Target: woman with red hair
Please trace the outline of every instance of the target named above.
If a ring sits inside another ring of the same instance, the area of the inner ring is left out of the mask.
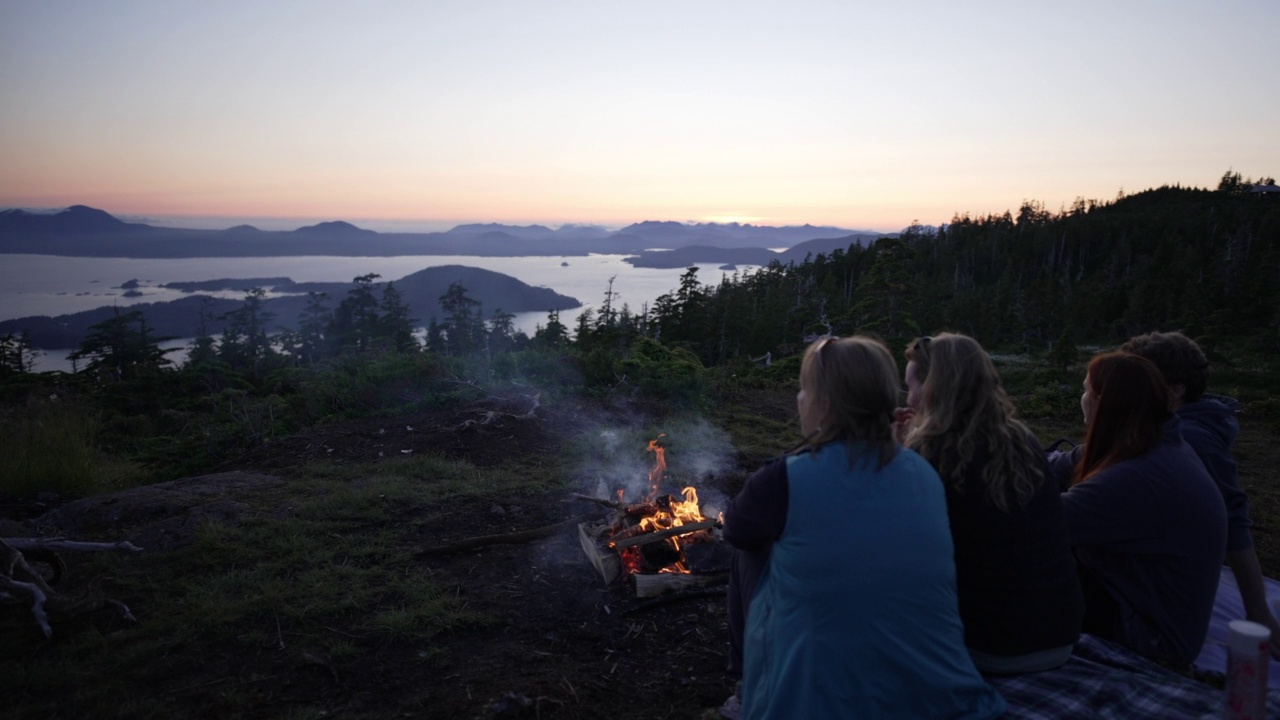
[[[1116,352],[1097,355],[1089,364],[1081,404],[1087,428],[1086,442],[1063,501],[1071,541],[1075,549],[1086,599],[1085,631],[1117,641],[1146,656],[1178,666],[1188,665],[1198,654],[1207,632],[1226,541],[1226,513],[1222,498],[1192,448],[1183,441],[1165,382],[1153,363],[1135,354]]]

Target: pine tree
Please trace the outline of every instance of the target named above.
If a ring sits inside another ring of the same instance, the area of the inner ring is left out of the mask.
[[[266,291],[258,286],[247,291],[242,307],[220,316],[226,323],[218,351],[218,358],[233,369],[247,374],[256,381],[264,377],[270,363],[276,359],[276,353],[272,346],[273,339],[268,330],[276,314],[264,308]]]
[[[90,333],[68,357],[74,363],[89,360],[83,372],[97,376],[100,381],[113,382],[127,381],[158,373],[173,364],[164,355],[172,351],[159,349],[159,343],[172,338],[157,338],[152,335],[142,312],[137,310],[123,313],[115,306],[111,318],[90,327]]]
[[[372,341],[379,333],[378,301],[374,294],[372,284],[380,275],[371,273],[355,277],[353,281],[355,285],[335,310],[332,320],[326,329],[331,345],[339,352],[353,351],[362,352],[368,350]]]
[[[445,314],[444,331],[448,341],[448,354],[458,356],[468,355],[482,350],[485,333],[481,304],[467,295],[467,289],[455,281],[449,287],[445,294],[438,299]]]
[[[560,347],[569,343],[568,328],[560,322],[558,310],[549,310],[546,327],[540,326],[536,329],[533,340],[535,344],[546,347]]]
[[[27,337],[27,333],[23,331],[17,335],[10,333],[0,338],[0,378],[15,375],[23,374],[31,372],[34,366],[34,362],[41,352],[32,347]]]
[[[420,346],[413,334],[413,326],[414,320],[409,317],[409,308],[403,303],[400,293],[394,286],[393,281],[389,281],[384,289],[380,307],[382,314],[379,320],[379,337],[388,338],[398,353],[418,350]]]
[[[327,330],[333,321],[333,313],[326,303],[328,297],[325,292],[308,292],[306,304],[298,317],[298,358],[301,364],[306,365],[313,364],[337,351],[327,334]]]
[[[875,333],[887,338],[895,338],[918,334],[919,328],[911,312],[912,302],[918,294],[909,268],[914,254],[902,239],[886,237],[875,244],[875,260],[858,285],[857,302],[852,311],[859,333]]]
[[[504,312],[501,308],[496,308],[490,320],[488,328],[488,347],[492,354],[502,353],[514,349],[516,341],[513,321],[515,316],[513,314]]]

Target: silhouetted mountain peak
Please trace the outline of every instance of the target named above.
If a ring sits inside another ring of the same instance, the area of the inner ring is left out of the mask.
[[[371,235],[376,234],[374,231],[360,228],[350,223],[343,221],[329,221],[299,228],[293,232],[318,235],[339,236]]]
[[[252,225],[246,224],[241,224],[226,229],[224,232],[233,233],[257,233],[262,232],[260,229]]]
[[[34,212],[18,209],[6,211],[0,214],[0,230],[27,232],[39,234],[65,234],[69,233],[88,234],[126,230],[149,229],[148,226],[123,222],[105,211],[83,205],[75,205],[54,213]]]
[[[454,235],[476,235],[482,237],[497,237],[504,235],[513,239],[528,240],[539,240],[551,238],[556,232],[543,225],[516,226],[497,223],[472,223],[456,226],[445,234]]]

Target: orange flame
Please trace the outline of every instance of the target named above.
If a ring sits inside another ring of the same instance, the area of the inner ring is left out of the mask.
[[[657,496],[662,480],[666,473],[665,449],[658,444],[659,440],[665,437],[665,432],[648,443],[647,451],[655,454],[655,464],[649,473],[649,491],[644,501],[653,501]]]
[[[639,519],[633,526],[616,531],[615,535],[628,537],[700,522],[706,519],[700,511],[697,490],[693,487],[685,487],[682,491],[683,501],[670,496],[659,499],[658,494],[666,474],[665,449],[657,443],[666,435],[661,434],[647,444],[647,451],[655,454],[655,463],[649,474],[649,491],[643,502],[653,504],[653,511]],[[620,549],[624,572],[630,574],[641,572],[644,566],[643,553],[637,545]],[[684,560],[681,537],[674,536],[666,540],[679,554],[681,559],[659,570],[660,573],[690,573]],[[620,489],[616,492],[621,503],[624,494],[624,490]]]

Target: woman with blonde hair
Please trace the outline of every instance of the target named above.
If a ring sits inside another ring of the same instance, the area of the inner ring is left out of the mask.
[[[745,598],[744,668],[741,711],[744,718],[904,717],[989,718],[1001,715],[1006,703],[981,677],[966,652],[955,593],[955,571],[943,489],[934,470],[914,452],[897,446],[891,427],[897,392],[897,368],[889,351],[878,341],[863,337],[823,338],[807,348],[802,361],[797,405],[805,441],[796,451],[767,465],[751,477],[725,514],[724,536],[747,562],[761,562],[755,588],[739,586],[745,574],[735,569],[732,591]]]
[[[944,486],[955,553],[959,607],[965,630],[965,643],[979,670],[990,673],[1010,674],[1048,670],[1066,662],[1081,630],[1083,603],[1058,488],[1046,479],[1046,457],[1034,435],[1017,418],[993,362],[976,340],[963,335],[946,333],[913,341],[907,350],[908,405],[914,405],[904,444],[920,453],[937,470]]]

